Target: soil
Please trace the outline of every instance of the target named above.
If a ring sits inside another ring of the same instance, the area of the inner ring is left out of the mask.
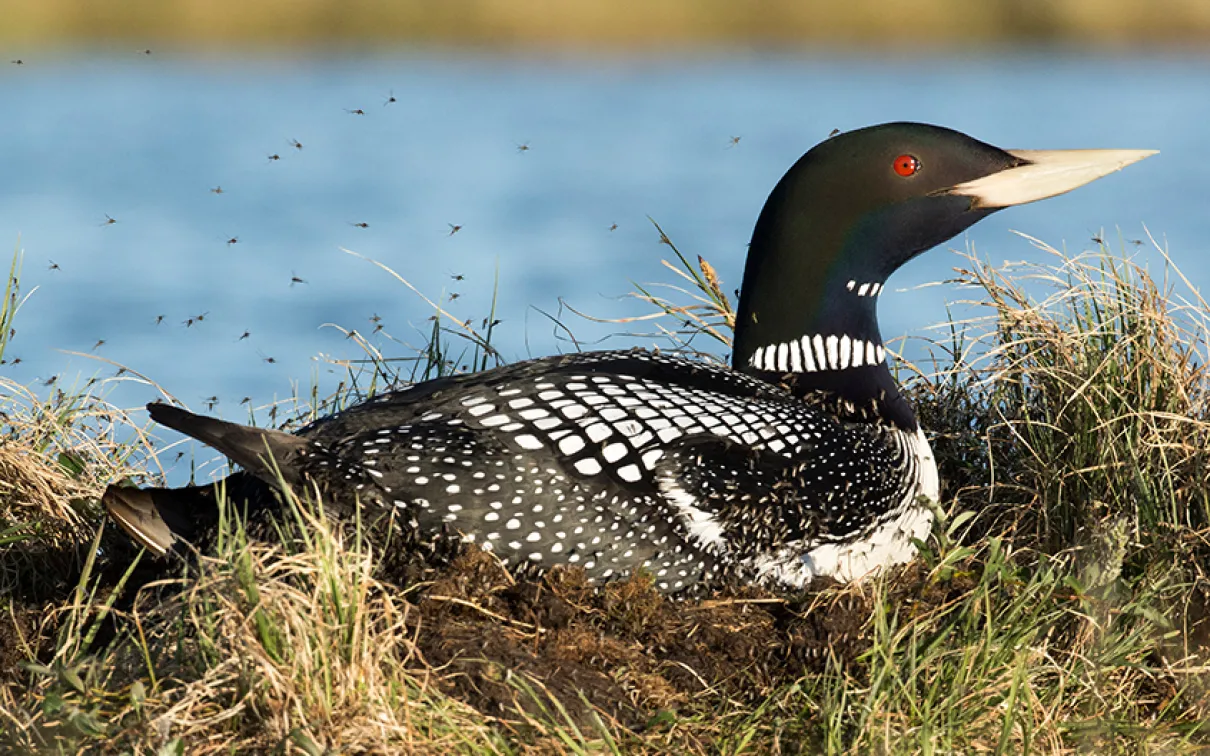
[[[593,588],[577,568],[557,569],[537,578],[512,578],[488,555],[474,548],[459,556],[414,598],[418,609],[412,627],[426,662],[441,669],[444,691],[491,716],[514,720],[520,712],[535,713],[538,703],[509,683],[509,674],[523,673],[561,702],[578,727],[589,726],[593,707],[633,732],[672,718],[716,711],[725,706],[754,705],[809,671],[822,672],[830,655],[842,665],[853,665],[870,644],[868,629],[872,606],[857,586],[839,589],[823,580],[808,590],[788,597],[749,587],[736,587],[705,599],[673,600],[657,592],[646,578],[638,577]],[[916,568],[908,567],[894,581],[904,601],[943,602],[970,588],[969,584],[927,588]]]

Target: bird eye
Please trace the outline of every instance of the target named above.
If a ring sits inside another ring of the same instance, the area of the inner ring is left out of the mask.
[[[893,163],[894,170],[899,176],[906,177],[913,175],[918,172],[921,166],[920,162],[915,156],[908,154],[903,154],[896,158]]]

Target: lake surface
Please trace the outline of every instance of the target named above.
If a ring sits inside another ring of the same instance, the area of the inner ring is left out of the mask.
[[[217,395],[216,414],[245,418],[242,397],[261,405],[319,380],[321,390],[333,389],[341,373],[316,357],[353,358],[362,354],[332,323],[370,334],[379,316],[386,332],[411,345],[424,342],[431,308],[384,272],[341,248],[384,262],[461,317],[483,318],[499,271],[496,344],[509,360],[571,350],[541,312],[558,313],[561,299],[598,317],[618,317],[643,311],[625,296],[633,282],[672,281],[659,262],[669,255],[647,217],[657,220],[684,252],[712,260],[730,290],[739,287],[746,242],[766,194],[794,159],[832,131],[899,119],[944,124],[1006,148],[1159,148],[1161,155],[1064,197],[996,214],[948,246],[974,249],[993,261],[1046,259],[1012,228],[1076,252],[1104,229],[1111,244],[1143,237],[1145,223],[1197,285],[1210,282],[1210,170],[1206,126],[1210,119],[1210,58],[1110,57],[1035,52],[992,57],[877,59],[851,57],[624,59],[454,57],[434,53],[385,58],[250,59],[147,56],[132,52],[7,64],[0,72],[0,246],[24,248],[23,289],[34,292],[18,315],[7,375],[32,385],[56,375],[65,388],[114,367],[64,350],[94,354],[139,371],[195,410]],[[946,303],[969,295],[953,287],[918,287],[947,277],[962,258],[942,248],[909,264],[889,284],[879,309],[886,339],[917,333],[946,318]],[[604,337],[625,328],[588,323],[563,312],[585,346],[621,346],[653,340]],[[153,387],[127,382],[111,396],[119,406],[136,406],[159,396]]]

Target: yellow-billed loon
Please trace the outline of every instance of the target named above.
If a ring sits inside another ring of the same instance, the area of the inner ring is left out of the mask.
[[[750,244],[738,308],[731,369],[643,350],[581,353],[537,359],[474,374],[442,378],[383,394],[291,433],[236,425],[159,403],[148,405],[152,419],[218,449],[243,468],[219,483],[176,489],[108,488],[103,500],[110,515],[141,544],[163,556],[181,540],[201,540],[216,521],[219,490],[259,508],[275,506],[278,482],[324,493],[327,511],[349,515],[356,506],[401,512],[413,545],[470,541],[512,566],[577,565],[597,582],[645,569],[667,593],[709,584],[723,577],[797,587],[822,574],[844,581],[911,558],[932,525],[930,503],[939,497],[938,471],[927,440],[888,370],[876,316],[876,302],[889,276],[900,266],[999,209],[1061,194],[1153,154],[1139,150],[1005,151],[949,129],[914,123],[891,123],[833,136],[807,152],[775,186],[759,217]]]

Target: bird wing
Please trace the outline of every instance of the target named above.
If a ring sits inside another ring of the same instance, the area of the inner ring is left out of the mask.
[[[157,402],[146,405],[151,417],[154,421],[198,440],[216,449],[259,479],[275,487],[283,480],[291,486],[301,481],[297,460],[310,444],[307,440],[281,431],[250,427],[195,414],[167,404]]]
[[[742,559],[756,556],[755,544],[763,553],[789,543],[813,544],[858,537],[862,530],[900,504],[911,487],[910,470],[904,464],[902,447],[886,442],[865,428],[837,425],[839,434],[806,441],[788,454],[776,453],[765,447],[745,445],[723,437],[702,435],[686,438],[664,455],[654,471],[658,490],[693,538],[704,548],[726,548],[731,556]]]

